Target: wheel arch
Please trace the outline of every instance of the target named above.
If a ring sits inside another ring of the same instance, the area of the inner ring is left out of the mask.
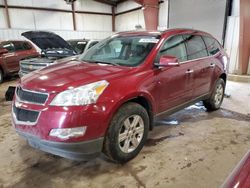
[[[122,104],[124,104],[130,102],[138,103],[139,104],[145,108],[148,113],[150,122],[150,130],[152,130],[154,126],[154,118],[153,107],[150,101],[144,96],[138,96],[129,100]]]
[[[227,77],[226,73],[222,73],[219,78],[223,79],[226,84],[227,78]]]
[[[136,93],[126,96],[124,96],[115,106],[112,111],[113,112],[111,117],[109,117],[109,122],[111,121],[114,115],[119,109],[122,106],[127,103],[132,102],[136,103],[144,107],[148,113],[150,120],[150,130],[152,130],[154,126],[154,112],[155,108],[153,104],[154,104],[153,99],[151,97],[144,93]]]

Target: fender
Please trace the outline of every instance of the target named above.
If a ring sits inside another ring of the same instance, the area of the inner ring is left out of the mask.
[[[149,113],[150,119],[150,129],[152,130],[153,128],[154,116],[156,113],[156,108],[155,103],[156,105],[154,98],[149,93],[141,91],[135,91],[123,96],[116,101],[114,106],[112,108],[109,114],[110,114],[108,118],[108,124],[110,124],[110,122],[112,119],[114,115],[122,105],[130,101],[132,101],[140,97],[142,97],[146,100],[149,105],[151,109],[146,109],[150,114]],[[151,110],[151,114],[150,112]]]

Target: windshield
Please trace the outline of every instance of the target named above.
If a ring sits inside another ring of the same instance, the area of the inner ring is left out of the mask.
[[[87,41],[82,41],[70,40],[68,41],[67,41],[73,48],[77,53],[78,54],[82,54],[87,44]]]
[[[136,66],[142,63],[151,51],[152,49],[159,40],[159,36],[118,36],[116,37],[112,37],[102,41],[94,46],[81,56],[80,60],[92,63],[100,63],[117,65],[128,66]]]

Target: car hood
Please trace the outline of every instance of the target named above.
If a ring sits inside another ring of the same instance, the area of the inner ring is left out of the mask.
[[[42,50],[53,49],[66,49],[74,51],[72,47],[62,38],[58,35],[54,33],[45,31],[29,31],[21,34],[23,36],[31,41],[36,45]]]
[[[134,68],[118,66],[107,65],[101,64],[88,63],[79,61],[68,61],[70,62],[55,64],[40,70],[31,73],[22,77],[20,83],[22,88],[42,92],[53,93],[57,93],[66,90],[70,87],[76,87],[97,81],[104,80],[110,81],[112,79],[119,77],[124,77],[130,73]]]

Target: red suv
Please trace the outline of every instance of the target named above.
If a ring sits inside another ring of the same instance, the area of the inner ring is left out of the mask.
[[[19,61],[25,59],[39,56],[39,54],[31,43],[27,41],[3,41],[1,42],[0,43],[0,84],[3,80],[3,77],[7,75],[9,75],[17,73],[19,70]]]
[[[23,77],[17,87],[12,109],[12,119],[16,131],[28,141],[31,146],[47,152],[67,158],[79,160],[93,158],[102,152],[113,161],[123,163],[133,158],[139,153],[146,141],[149,132],[154,126],[154,120],[173,113],[198,101],[203,101],[205,106],[209,110],[219,109],[223,100],[226,78],[226,65],[228,61],[228,57],[218,41],[209,34],[200,31],[183,29],[172,29],[162,32],[125,32],[114,35],[97,44],[75,60],[53,65]]]

